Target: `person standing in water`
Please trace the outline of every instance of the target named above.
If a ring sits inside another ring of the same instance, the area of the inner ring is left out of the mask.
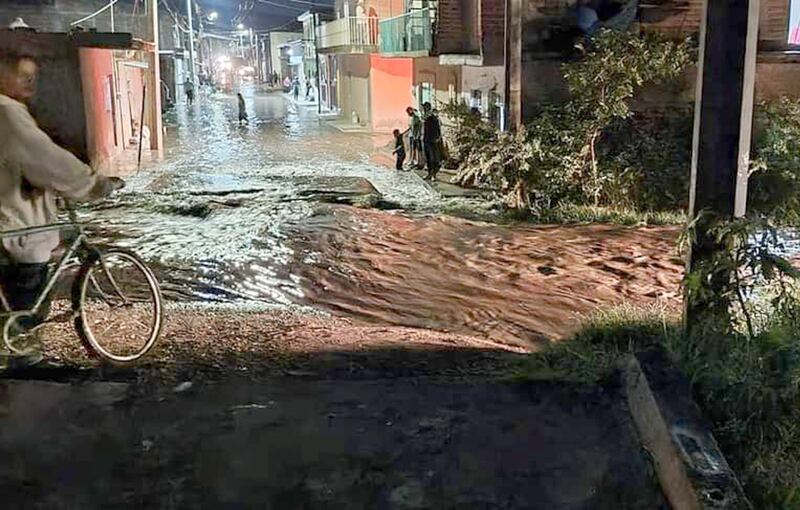
[[[184,84],[184,91],[187,99],[187,103],[191,105],[193,104],[195,91],[194,89],[194,85],[193,81],[189,78],[187,78]]]
[[[238,120],[240,124],[243,122],[248,125],[249,121],[248,116],[246,110],[246,104],[244,99],[241,93],[237,93],[238,105]]]

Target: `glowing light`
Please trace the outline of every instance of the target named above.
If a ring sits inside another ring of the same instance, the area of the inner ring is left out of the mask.
[[[236,28],[241,31],[242,30],[246,29],[245,28],[244,24],[240,23],[239,23]]]
[[[208,15],[208,19],[211,21],[215,21],[218,19],[219,15],[217,11],[211,11]]]

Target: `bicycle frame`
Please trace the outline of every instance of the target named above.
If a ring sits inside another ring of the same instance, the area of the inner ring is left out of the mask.
[[[0,315],[5,321],[3,328],[3,340],[6,347],[13,352],[20,354],[25,353],[11,345],[8,332],[13,322],[19,317],[35,315],[40,309],[53,289],[60,276],[74,259],[82,246],[89,246],[83,225],[77,222],[74,211],[70,209],[70,222],[53,224],[6,231],[0,233],[0,240],[10,238],[47,232],[70,230],[77,232],[77,237],[69,244],[42,292],[37,299],[32,309],[28,310],[12,310],[4,291],[0,285],[0,303],[4,309]]]

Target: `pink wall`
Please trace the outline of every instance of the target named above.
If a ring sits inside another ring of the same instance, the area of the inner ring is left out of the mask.
[[[372,54],[370,58],[370,78],[371,116],[373,129],[380,131],[390,131],[397,128],[402,131],[408,126],[408,117],[405,111],[406,107],[415,105],[412,94],[413,78],[413,59],[407,58],[387,58]]]
[[[113,79],[113,52],[109,50],[82,48],[79,52],[82,85],[87,128],[87,150],[93,166],[98,166],[116,154],[121,148],[120,140],[115,141],[115,132],[113,112],[114,111],[112,87]]]

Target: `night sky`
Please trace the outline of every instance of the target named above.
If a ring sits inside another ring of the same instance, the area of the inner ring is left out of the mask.
[[[257,30],[265,30],[280,27],[291,23],[297,16],[310,9],[320,10],[333,5],[333,0],[196,0],[196,4],[200,5],[206,12],[217,11],[220,15],[215,23],[207,22],[206,29],[222,31],[232,30],[238,22],[248,27]],[[169,0],[170,4],[182,13],[185,13],[185,0]]]

